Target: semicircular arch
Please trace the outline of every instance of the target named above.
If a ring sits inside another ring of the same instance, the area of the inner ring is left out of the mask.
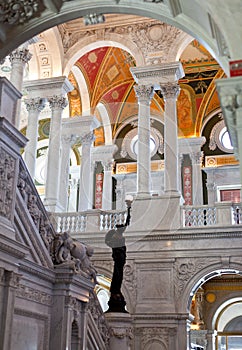
[[[222,274],[239,274],[242,269],[242,264],[230,264],[230,266],[226,268],[221,266],[221,260],[215,261],[213,258],[210,264],[208,261],[206,267],[201,261],[201,264],[198,263],[196,268],[193,263],[185,262],[181,264],[177,271],[177,278],[179,281],[179,269],[183,268],[182,269],[183,279],[184,283],[180,284],[180,288],[176,295],[178,312],[189,312],[193,296],[200,287],[207,281],[213,278]]]
[[[181,12],[178,16],[173,16],[170,10],[164,4],[159,6],[159,11],[157,11],[157,6],[151,3],[141,2],[134,3],[128,6],[125,4],[119,3],[118,5],[108,1],[100,6],[100,1],[94,0],[87,6],[85,2],[66,2],[54,17],[48,8],[42,12],[41,16],[32,19],[28,22],[14,27],[7,32],[8,36],[16,37],[14,41],[6,40],[6,41],[1,49],[1,54],[0,59],[3,58],[18,46],[25,42],[34,36],[42,32],[59,24],[78,18],[85,16],[88,13],[114,13],[132,14],[156,19],[170,24],[184,31],[199,40],[215,57],[219,62],[221,59],[217,50],[216,41],[208,29],[203,27],[196,19],[195,14],[192,13],[190,17]],[[206,6],[200,8],[203,10],[204,15],[208,15]],[[226,62],[222,64],[226,70]]]

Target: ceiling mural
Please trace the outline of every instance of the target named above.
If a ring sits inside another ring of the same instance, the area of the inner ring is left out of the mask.
[[[113,137],[121,124],[138,115],[138,104],[133,87],[135,83],[130,72],[130,67],[135,65],[134,58],[126,51],[117,47],[105,46],[94,49],[88,52],[78,59],[74,66],[79,68],[85,79],[88,90],[90,101],[90,110],[93,112],[100,101],[105,107],[108,113],[112,130]],[[185,76],[179,82],[181,89],[177,104],[178,110],[177,116],[178,120],[179,137],[190,137],[199,136],[204,118],[219,106],[219,102],[214,83],[215,79],[222,77],[224,74],[219,65],[204,47],[194,40],[186,48],[180,58],[184,68]],[[70,116],[81,115],[82,109],[82,103],[77,83],[73,74],[70,73],[69,78],[75,89],[69,94],[70,108]],[[157,91],[151,103],[151,115],[155,115],[159,119],[163,119],[164,109],[164,101],[161,92]],[[101,126],[96,132],[96,145],[100,145],[105,142],[104,137],[104,133]],[[97,118],[101,121],[101,117],[98,112]]]

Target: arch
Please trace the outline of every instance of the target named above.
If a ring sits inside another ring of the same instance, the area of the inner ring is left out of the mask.
[[[7,33],[10,36],[16,36],[14,41],[7,40],[1,48],[1,54],[0,59],[3,58],[15,48],[35,35],[61,23],[84,16],[89,13],[118,13],[131,14],[154,18],[170,24],[179,28],[196,38],[211,52],[218,62],[219,60],[224,69],[228,68],[225,61],[221,62],[221,56],[219,56],[215,40],[212,35],[208,17],[207,4],[202,5],[190,0],[187,8],[196,9],[193,11],[185,11],[188,13],[182,13],[181,9],[176,14],[176,11],[165,4],[157,4],[142,2],[136,2],[131,5],[123,4],[122,3],[116,4],[110,1],[100,6],[100,1],[96,0],[87,5],[86,2],[81,2],[73,4],[72,2],[65,2],[61,9],[53,15],[48,8],[42,12],[41,16],[30,20],[31,24],[27,23],[15,27]],[[191,13],[193,17],[189,17]],[[204,21],[200,20],[204,17]]]
[[[217,322],[219,315],[220,315],[228,308],[233,304],[238,303],[242,303],[242,297],[239,297],[235,298],[231,298],[222,303],[217,309],[215,313],[214,314],[212,321],[212,329],[218,328],[217,327]],[[235,314],[234,317],[241,315],[241,312],[239,315]]]
[[[96,108],[100,114],[102,121],[102,125],[104,129],[105,141],[105,145],[111,145],[113,144],[112,139],[112,129],[108,112],[104,104],[102,103],[98,103],[96,107]]]
[[[106,35],[106,37],[110,36],[110,39],[102,40],[97,40],[96,36],[94,35],[90,37],[80,40],[74,45],[70,49],[67,53],[65,57],[65,66],[63,67],[63,71],[64,75],[68,75],[70,71],[75,63],[80,57],[93,50],[105,46],[116,47],[128,52],[129,54],[133,56],[138,66],[141,66],[145,64],[145,60],[142,51],[138,49],[136,45],[127,38],[123,36],[114,33],[112,34]]]
[[[178,308],[180,312],[189,312],[192,300],[192,298],[198,289],[207,281],[213,278],[222,274],[239,274],[242,269],[242,264],[235,264],[235,266],[230,266],[227,268],[221,267],[221,261],[219,260],[216,262],[214,261],[210,263],[211,264],[203,269],[201,265],[200,268],[195,271],[196,267],[188,262],[184,262],[184,266],[183,270],[188,272],[190,268],[190,274],[194,268],[194,273],[191,277],[185,276],[184,277],[187,283],[184,287],[179,296],[179,303]]]
[[[89,113],[90,115],[90,98],[88,89],[85,78],[80,70],[74,65],[71,70],[73,73],[75,77],[78,84],[79,89],[81,98],[82,110],[82,115],[86,115]]]

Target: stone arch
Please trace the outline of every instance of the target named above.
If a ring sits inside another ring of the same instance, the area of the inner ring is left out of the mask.
[[[214,313],[211,324],[213,330],[214,329],[216,328],[216,323],[220,313],[227,307],[232,304],[235,303],[240,302],[241,304],[242,300],[242,297],[238,297],[236,298],[231,298],[221,303],[221,304]],[[236,317],[240,315],[235,314],[235,318]]]
[[[175,269],[176,271],[176,285],[179,289],[179,292],[175,291],[177,303],[177,312],[189,312],[192,298],[195,293],[202,284],[212,278],[222,274],[238,274],[242,269],[242,264],[240,263],[229,264],[229,260],[223,263],[220,258],[181,259],[180,263],[176,263]]]
[[[142,2],[138,2],[128,6],[125,4],[120,3],[117,5],[110,1],[100,6],[100,1],[96,0],[91,2],[89,8],[84,4],[80,2],[77,4],[72,4],[72,2],[67,2],[54,16],[50,16],[49,10],[45,10],[40,16],[31,20],[31,25],[26,23],[8,32],[8,35],[15,35],[15,41],[6,41],[3,46],[0,59],[5,57],[10,52],[22,43],[28,40],[32,37],[58,24],[78,18],[87,14],[87,12],[92,13],[117,13],[131,14],[154,18],[170,24],[179,28],[190,34],[197,39],[212,52],[217,54],[215,58],[219,61],[221,61],[217,51],[216,42],[212,36],[209,26],[207,22],[202,26],[196,17],[196,11],[190,11],[193,17],[189,17],[180,10],[177,14],[175,9],[169,12],[165,6],[159,4],[158,6],[151,3]],[[207,6],[200,6],[203,15],[208,16]],[[194,2],[190,1],[191,8],[194,8]],[[227,68],[225,62],[224,63],[224,68]]]

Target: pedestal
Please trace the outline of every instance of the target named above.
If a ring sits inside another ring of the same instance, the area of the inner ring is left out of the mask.
[[[106,321],[107,321],[109,325],[111,330],[110,335],[110,341],[109,346],[110,350],[130,350],[131,348],[133,337],[133,331],[132,320],[131,316],[127,313],[106,313],[105,315]]]

